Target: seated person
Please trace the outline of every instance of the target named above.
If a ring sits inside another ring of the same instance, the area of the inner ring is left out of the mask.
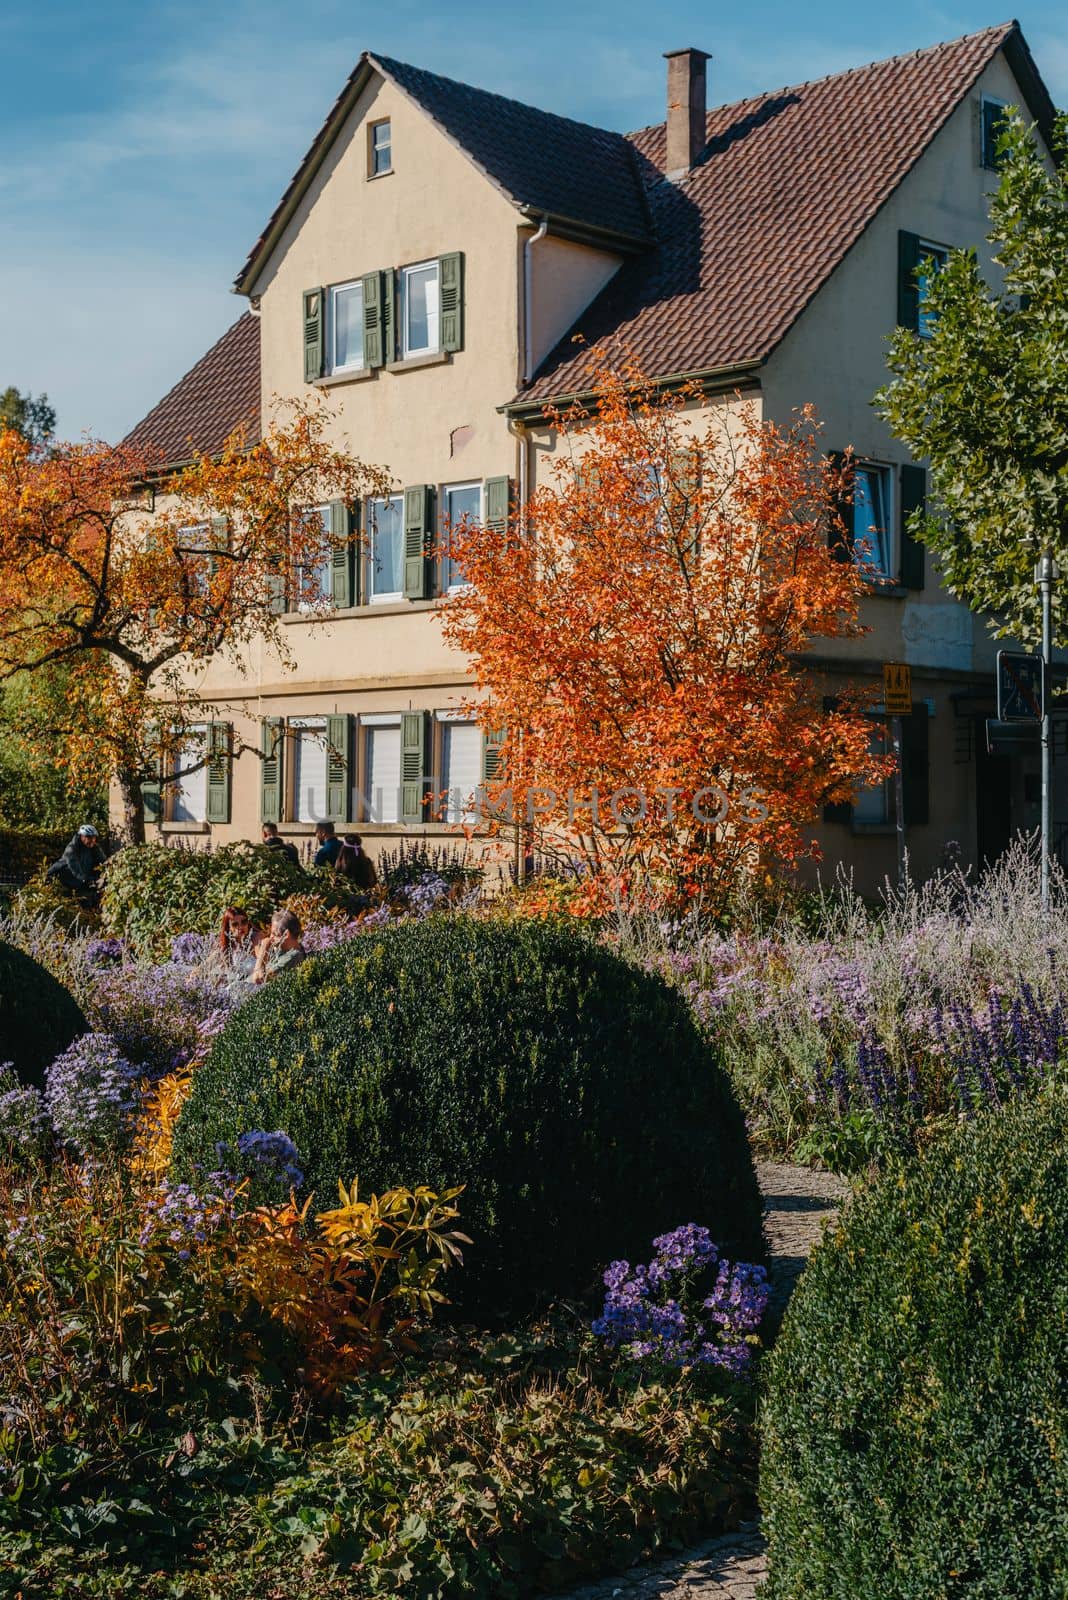
[[[295,846],[290,842],[285,841],[279,836],[278,825],[273,822],[264,822],[262,826],[262,841],[264,846],[281,854],[295,866],[300,866],[299,854]]]
[[[254,971],[256,955],[266,938],[265,930],[253,924],[247,912],[241,907],[229,906],[224,910],[218,942],[219,949],[225,962],[247,977]]]
[[[375,866],[362,849],[362,838],[357,834],[345,834],[336,864],[336,872],[350,880],[356,887],[367,890],[375,887],[378,881]]]
[[[258,950],[250,981],[258,985],[283,972],[293,969],[308,957],[301,943],[302,928],[299,919],[292,911],[281,909],[273,914],[268,935],[262,942]]]
[[[336,836],[333,821],[321,821],[315,824],[315,836],[319,846],[314,857],[315,867],[335,866],[341,849],[341,842]]]
[[[48,868],[46,877],[54,880],[75,894],[85,906],[96,906],[100,897],[100,875],[106,863],[106,858],[98,842],[98,831],[91,823],[82,825],[63,851],[62,857]]]

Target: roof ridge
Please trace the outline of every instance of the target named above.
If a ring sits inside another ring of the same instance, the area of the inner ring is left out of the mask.
[[[584,131],[602,134],[620,141],[628,141],[630,136],[627,132],[608,128],[557,112],[508,95],[435,72],[412,63],[381,55],[371,49],[362,53],[376,64],[388,68],[399,67],[453,88],[458,88],[505,103]]]
[[[870,61],[795,83],[759,90],[731,101],[720,102],[708,109],[706,115],[711,116],[737,106],[775,98],[805,88],[811,88],[879,67],[948,51],[986,36],[1001,35],[1002,41],[1021,26],[1015,18],[1006,22],[961,35],[951,40],[938,41],[931,45]],[[625,137],[630,141],[663,128],[666,122],[658,121],[627,132]]]

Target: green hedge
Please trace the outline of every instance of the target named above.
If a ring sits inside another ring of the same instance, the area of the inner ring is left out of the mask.
[[[741,1113],[726,1079],[677,992],[579,934],[535,923],[482,922],[456,913],[365,935],[271,982],[230,1020],[197,1075],[176,1133],[176,1160],[184,1177],[218,1165],[217,1147],[252,1129],[283,1130],[296,1142],[307,1183],[325,1205],[334,1205],[338,1180],[358,1176],[364,1193],[397,1183],[464,1184],[463,1224],[475,1241],[453,1288],[482,1313],[523,1311],[547,1297],[583,1293],[610,1259],[646,1251],[651,1235],[689,1220],[704,1223],[731,1252],[750,1260],[761,1255],[760,1202]]]
[[[45,1069],[78,1036],[88,1030],[88,1023],[71,994],[43,967],[23,952],[0,940],[0,1063],[12,1062],[20,1082],[38,1087],[43,1086]]]
[[[212,850],[189,849],[153,842],[123,849],[108,864],[103,904],[103,925],[112,933],[123,935],[141,950],[166,950],[173,935],[188,931],[209,933],[218,929],[223,911],[230,905],[242,906],[254,920],[264,920],[280,902],[290,896],[315,891],[327,904],[356,906],[359,894],[331,871],[307,871],[286,859],[282,852],[242,841]]]
[[[816,1252],[793,1299],[772,1358],[764,1420],[761,1491],[772,1566],[766,1600],[852,1600],[864,1594],[890,1600],[1049,1600],[1068,1595],[1068,1095],[1058,1089],[1039,1100],[987,1115],[854,1204],[840,1228]]]

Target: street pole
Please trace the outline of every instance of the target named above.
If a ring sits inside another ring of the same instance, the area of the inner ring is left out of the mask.
[[[1052,829],[1052,790],[1053,786],[1051,696],[1052,636],[1052,591],[1054,582],[1059,576],[1059,569],[1050,550],[1046,550],[1035,567],[1035,580],[1040,591],[1042,611],[1042,642],[1043,682],[1041,730],[1041,901],[1044,912],[1049,908]]]
[[[891,733],[895,763],[895,826],[897,850],[898,882],[899,889],[903,889],[906,883],[907,869],[906,840],[904,808],[904,791],[902,765],[903,735],[901,716],[894,716],[891,720]]]

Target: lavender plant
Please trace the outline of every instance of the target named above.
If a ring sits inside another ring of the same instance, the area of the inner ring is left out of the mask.
[[[20,1166],[33,1162],[41,1157],[46,1147],[49,1131],[48,1117],[40,1090],[20,1084],[11,1062],[0,1064],[0,1157],[5,1157]]]
[[[116,1040],[106,1033],[87,1033],[78,1039],[51,1064],[46,1073],[45,1104],[57,1139],[83,1156],[115,1150],[123,1144],[130,1117],[140,1101],[137,1093],[138,1071],[123,1055]]]
[[[748,1371],[769,1296],[765,1268],[744,1263],[734,1264],[721,1257],[706,1228],[688,1223],[652,1241],[656,1253],[649,1264],[633,1267],[624,1259],[611,1263],[603,1278],[607,1292],[602,1313],[591,1325],[594,1334],[631,1361],[670,1368],[717,1367],[738,1378]]]

